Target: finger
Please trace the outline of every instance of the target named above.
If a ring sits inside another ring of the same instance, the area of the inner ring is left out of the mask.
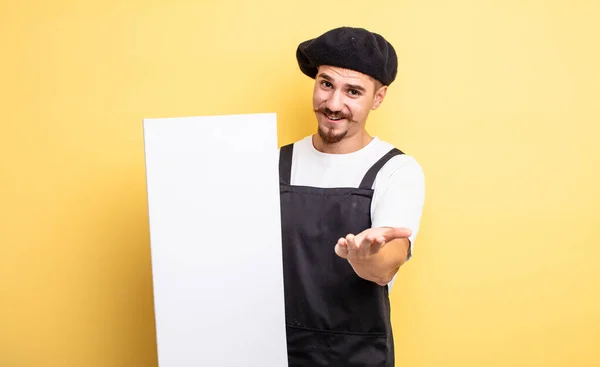
[[[371,253],[374,254],[378,253],[381,248],[386,244],[385,239],[383,236],[379,236],[373,243],[373,244],[371,247]]]
[[[355,236],[352,234],[350,234],[346,236],[347,245],[348,249],[348,256],[349,258],[353,258],[357,256],[358,247],[355,241]]]
[[[372,246],[375,240],[374,236],[372,235],[368,235],[363,238],[363,239],[358,246],[359,248],[357,255],[360,257],[365,257],[369,255],[372,251]]]
[[[412,231],[410,229],[401,227],[393,227],[385,231],[383,235],[385,242],[390,242],[396,239],[404,238],[408,238],[412,235]]]
[[[335,247],[335,251],[337,255],[345,259],[348,255],[348,245],[346,239],[342,238],[340,238],[337,243]]]
[[[348,256],[348,248],[346,244],[344,243],[337,243],[335,247],[335,252],[339,257],[343,258],[347,258]]]

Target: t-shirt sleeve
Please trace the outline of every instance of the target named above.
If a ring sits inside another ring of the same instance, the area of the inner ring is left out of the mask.
[[[410,237],[410,248],[408,259],[412,257],[414,244],[419,230],[425,197],[425,180],[423,170],[416,160],[412,156],[403,155],[391,159],[379,172],[374,185],[375,190],[372,205],[372,227],[403,227],[411,229],[412,233]]]

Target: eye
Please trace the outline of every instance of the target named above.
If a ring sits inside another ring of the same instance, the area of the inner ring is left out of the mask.
[[[321,85],[325,87],[326,88],[331,88],[333,86],[329,81],[323,80],[321,83]]]
[[[354,96],[360,96],[361,94],[361,92],[355,89],[351,89],[350,91],[349,89],[349,93]]]

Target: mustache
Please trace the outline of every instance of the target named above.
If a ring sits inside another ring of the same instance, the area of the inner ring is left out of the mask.
[[[347,114],[340,111],[334,112],[329,109],[327,107],[323,107],[316,110],[319,112],[326,115],[337,119],[338,118],[344,119],[351,120],[352,116],[351,114]]]

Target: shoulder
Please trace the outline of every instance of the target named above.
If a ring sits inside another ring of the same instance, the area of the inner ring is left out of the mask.
[[[398,172],[410,172],[421,175],[423,174],[423,170],[420,164],[416,158],[408,153],[388,142],[377,139],[375,142],[377,146],[373,150],[373,154],[382,157],[393,149],[397,149],[400,153],[388,160],[382,168],[382,171],[392,174],[398,174]]]
[[[423,169],[416,157],[405,152],[401,149],[387,142],[381,140],[377,142],[377,155],[382,156],[393,149],[397,149],[402,153],[396,155],[390,159],[383,165],[378,173],[375,185],[380,187],[385,186],[389,183],[400,182],[410,182],[415,185],[422,186],[424,185],[425,177]]]
[[[307,144],[311,143],[311,140],[313,138],[309,135],[298,140],[291,142],[286,143],[282,145],[279,149],[280,151],[285,148],[287,149],[292,148],[295,152],[307,150],[306,149]]]
[[[408,174],[415,175],[424,176],[423,169],[417,159],[411,155],[407,154],[401,154],[394,157],[387,162],[381,170],[388,173],[391,175]]]

